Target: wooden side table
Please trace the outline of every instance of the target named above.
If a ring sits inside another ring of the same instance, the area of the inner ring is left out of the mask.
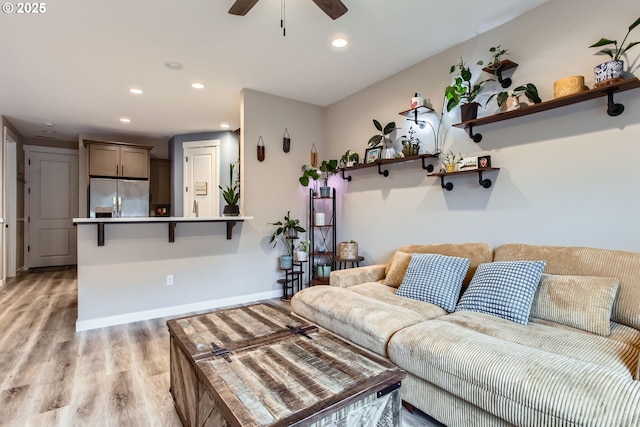
[[[345,258],[335,257],[334,259],[335,265],[337,270],[348,268],[359,267],[359,263],[364,260],[364,256],[359,256],[355,258]],[[349,262],[351,265],[350,267],[346,267]]]

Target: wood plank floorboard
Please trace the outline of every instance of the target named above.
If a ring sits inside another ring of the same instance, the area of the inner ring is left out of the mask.
[[[170,383],[169,364],[169,336],[166,324],[167,317],[76,333],[75,324],[77,317],[77,273],[74,267],[40,269],[21,273],[0,288],[0,426],[15,427],[147,427],[180,427],[181,423],[175,409],[169,390]],[[410,414],[403,409],[403,427],[441,426],[419,413]],[[289,309],[289,303],[273,300]]]

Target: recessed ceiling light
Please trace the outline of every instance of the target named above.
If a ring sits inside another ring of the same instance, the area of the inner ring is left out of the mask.
[[[337,36],[332,40],[331,45],[337,48],[343,48],[347,46],[348,44],[348,40],[343,36]]]
[[[132,88],[128,91],[130,91],[130,93],[135,94],[141,94],[144,92],[141,89],[137,88]]]
[[[167,68],[174,71],[181,70],[183,67],[184,66],[180,63],[176,61],[166,61],[164,64],[166,68]]]
[[[127,117],[122,117],[118,120],[120,120],[120,122],[125,123],[130,123],[131,121],[131,119]]]
[[[204,84],[200,83],[195,82],[197,83],[192,83],[192,88],[199,89],[203,89],[205,87]]]
[[[221,128],[228,129],[230,127],[229,123],[225,122],[224,122],[220,124]]]
[[[43,125],[47,127],[53,127],[56,125],[50,122],[44,122]]]
[[[56,132],[57,131],[46,129],[42,131],[43,133],[50,134],[55,134]]]

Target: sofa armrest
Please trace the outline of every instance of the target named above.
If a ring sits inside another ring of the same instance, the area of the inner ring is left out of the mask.
[[[344,288],[358,284],[379,281],[385,277],[385,264],[380,264],[378,265],[374,265],[341,270],[332,271],[330,275],[330,285]]]

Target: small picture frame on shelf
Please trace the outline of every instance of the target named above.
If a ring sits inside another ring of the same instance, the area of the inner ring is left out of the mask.
[[[464,157],[461,161],[460,165],[458,170],[460,171],[473,170],[478,169],[478,157]]]
[[[366,149],[365,154],[365,163],[372,163],[378,161],[380,158],[381,153],[381,149],[380,147],[376,147],[374,148],[370,148]]]
[[[483,168],[491,168],[491,157],[490,155],[486,155],[484,156],[478,156],[477,159],[477,167],[482,169]]]

